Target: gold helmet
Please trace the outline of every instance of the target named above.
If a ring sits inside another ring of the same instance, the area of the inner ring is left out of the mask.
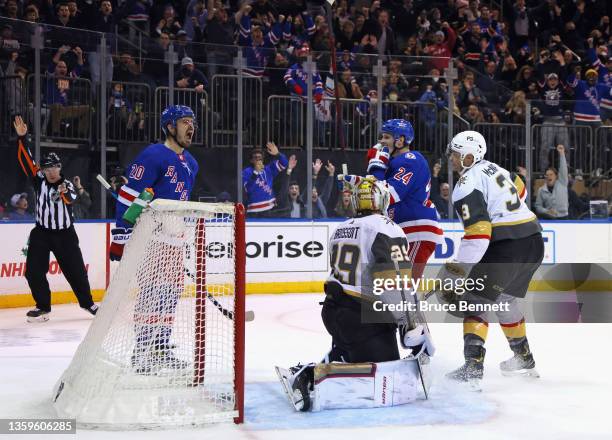
[[[358,214],[365,215],[376,213],[380,213],[386,216],[390,201],[390,194],[387,183],[383,181],[379,181],[371,175],[363,179],[353,188],[352,195],[352,203],[355,210]]]

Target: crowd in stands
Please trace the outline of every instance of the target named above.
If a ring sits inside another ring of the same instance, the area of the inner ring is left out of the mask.
[[[172,41],[179,60],[176,85],[204,90],[208,87],[208,79],[218,73],[233,73],[233,58],[241,46],[246,62],[243,73],[265,78],[270,92],[305,96],[303,61],[306,55],[313,54],[320,75],[315,94],[318,100],[323,96],[325,80],[330,74],[330,23],[336,38],[337,64],[341,97],[364,99],[376,89],[372,69],[374,57],[381,56],[389,69],[382,98],[386,100],[434,101],[445,104],[448,86],[442,76],[451,56],[459,70],[456,110],[470,121],[524,122],[525,99],[542,100],[536,116],[549,121],[571,111],[575,123],[595,125],[612,122],[612,53],[610,49],[610,3],[605,0],[509,0],[498,2],[471,0],[426,1],[418,0],[340,0],[335,2],[331,18],[326,15],[325,0],[257,0],[237,1],[203,0],[156,2],[148,0],[85,0],[81,1],[33,0],[0,0],[0,11],[5,18],[25,20],[28,26],[4,20],[0,36],[0,65],[3,69],[33,71],[33,58],[29,40],[35,23],[45,24],[49,72],[56,72],[57,63],[65,62],[68,77],[88,77],[95,83],[99,82],[99,63],[106,63],[111,80],[141,81],[167,86],[168,78],[164,55]],[[113,45],[115,28],[126,20],[147,33],[145,63],[135,64],[133,49],[124,44]],[[98,50],[98,36],[90,32],[76,39],[71,28],[108,33],[109,52],[120,50],[102,61]],[[582,101],[575,104],[561,102],[572,99]]]
[[[76,94],[73,80],[87,77],[94,85],[100,81],[100,65],[106,65],[108,81],[139,82],[155,86],[168,86],[169,76],[165,56],[172,42],[178,60],[173,85],[208,93],[213,75],[235,73],[234,58],[240,50],[245,60],[243,74],[263,78],[265,95],[280,94],[304,99],[309,90],[304,61],[311,55],[315,63],[313,95],[318,123],[330,122],[334,110],[330,102],[336,86],[340,97],[364,101],[353,113],[344,116],[356,118],[374,112],[376,100],[429,103],[439,110],[448,106],[448,87],[444,72],[452,57],[459,76],[451,85],[456,104],[452,111],[470,123],[525,123],[527,100],[532,100],[532,122],[559,126],[558,130],[541,131],[541,173],[553,164],[549,160],[557,144],[570,145],[567,125],[599,126],[612,124],[612,49],[611,26],[612,3],[608,0],[336,0],[329,17],[326,0],[167,0],[0,0],[0,75],[25,77],[34,71],[34,57],[30,41],[38,24],[44,34],[43,66],[48,75],[43,90],[51,135],[63,130],[64,119],[76,120],[75,136],[84,137],[90,130],[90,109]],[[144,113],[135,102],[130,102],[120,84],[111,86],[108,98],[109,117],[122,122],[122,130],[135,132],[134,140],[146,141]],[[317,182],[317,194],[306,195],[287,178],[287,203],[294,214],[307,198],[319,213],[327,201],[326,184]],[[435,112],[422,111],[414,122],[431,129],[442,120]],[[378,96],[374,67],[378,58],[386,65],[382,98]],[[107,55],[103,57],[99,47],[99,35],[90,31],[106,33]],[[451,188],[443,187],[431,195],[445,201]],[[135,28],[145,32],[140,51]],[[332,61],[329,50],[335,36],[336,59]],[[341,204],[337,207],[324,206],[326,213],[347,208]],[[334,63],[338,74],[336,83],[330,71]],[[289,172],[289,161],[281,172]],[[10,104],[1,102],[4,111]]]

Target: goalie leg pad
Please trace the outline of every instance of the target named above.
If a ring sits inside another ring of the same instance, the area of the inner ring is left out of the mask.
[[[314,371],[315,380],[313,397],[312,410],[317,411],[328,409],[369,408],[401,405],[416,401],[418,391],[421,387],[420,377],[416,360],[412,359],[403,359],[394,361],[375,363],[343,363],[317,364]]]

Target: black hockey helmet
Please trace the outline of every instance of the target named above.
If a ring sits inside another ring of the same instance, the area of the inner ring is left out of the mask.
[[[55,153],[51,152],[43,156],[42,157],[40,161],[40,166],[42,169],[51,167],[60,166],[61,166],[61,162],[59,156]]]

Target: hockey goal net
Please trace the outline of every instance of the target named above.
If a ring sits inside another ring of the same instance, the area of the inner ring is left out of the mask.
[[[244,387],[244,295],[245,247],[243,206],[226,203],[203,203],[156,200],[139,218],[97,315],[68,368],[55,386],[53,400],[59,417],[75,418],[80,426],[113,429],[163,428],[200,425],[226,421],[242,422]]]

